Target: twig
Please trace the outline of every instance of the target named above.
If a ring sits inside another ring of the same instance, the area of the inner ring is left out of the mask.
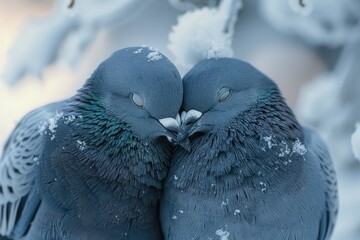
[[[70,0],[69,5],[66,7],[70,8],[73,8],[75,3],[75,0]]]

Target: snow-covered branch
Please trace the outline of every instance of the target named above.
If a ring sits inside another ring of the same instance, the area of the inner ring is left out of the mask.
[[[98,0],[79,0],[66,3],[62,0],[57,0],[53,9],[49,15],[41,18],[31,20],[28,24],[26,24],[18,37],[9,53],[8,61],[2,76],[9,84],[14,84],[27,74],[32,74],[41,77],[43,70],[55,61],[60,57],[72,67],[78,62],[84,51],[95,38],[98,31],[103,27],[110,26],[111,24],[124,22],[128,19],[130,15],[134,15],[145,3],[140,0],[121,0],[123,1],[111,0],[104,1]],[[146,1],[147,4],[152,1]]]

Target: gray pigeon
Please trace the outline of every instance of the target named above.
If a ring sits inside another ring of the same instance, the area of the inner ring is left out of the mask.
[[[137,47],[120,50],[116,52],[99,66],[75,96],[65,101],[54,103],[35,110],[26,115],[17,126],[6,143],[0,163],[0,234],[15,239],[39,240],[48,239],[112,239],[151,240],[162,239],[158,211],[158,206],[162,191],[163,182],[167,173],[171,156],[171,146],[167,139],[176,137],[173,132],[179,124],[175,118],[181,105],[183,95],[181,78],[175,66],[163,55],[153,48]]]
[[[284,100],[276,84],[249,64],[235,59],[221,58],[201,61],[183,77],[184,90],[183,109],[188,112],[181,115],[182,123],[177,140],[184,143],[190,139],[190,148],[188,152],[181,147],[175,148],[168,176],[164,188],[164,194],[161,204],[160,216],[165,239],[177,240],[202,239],[237,240],[241,239],[288,240],[316,240],[329,239],[335,223],[338,206],[336,177],[329,154],[325,145],[315,132],[301,126]]]

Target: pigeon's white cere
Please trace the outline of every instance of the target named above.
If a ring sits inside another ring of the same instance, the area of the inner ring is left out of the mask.
[[[351,139],[352,150],[354,154],[355,157],[359,160],[360,160],[360,123],[357,123],[356,126],[356,131],[352,134]]]
[[[186,114],[183,121],[184,122],[186,123],[190,121],[194,121],[201,117],[202,115],[202,113],[196,110],[192,110],[194,109],[190,110],[189,110]]]
[[[216,229],[216,235],[220,236],[219,237],[219,240],[228,240],[228,236],[231,234],[227,231],[222,229],[218,229],[217,231]]]
[[[175,119],[181,124],[181,117],[179,113],[178,112]]]
[[[180,126],[181,124],[177,119],[169,117],[167,118],[159,119],[159,122],[166,128],[170,130],[177,130]]]
[[[187,112],[185,111],[184,110],[181,114],[181,122],[182,124],[185,120],[185,119]]]

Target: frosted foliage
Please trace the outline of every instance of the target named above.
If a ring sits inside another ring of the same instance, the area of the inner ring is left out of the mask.
[[[169,40],[170,42],[168,46],[176,58],[176,62],[186,68],[189,68],[198,62],[204,59],[223,57],[229,57],[233,56],[233,51],[231,47],[233,34],[234,34],[234,27],[237,17],[238,10],[242,7],[242,2],[239,0],[222,0],[218,8],[212,8],[206,7],[186,13],[178,18],[178,23],[173,27],[172,31],[169,35]]]
[[[360,123],[357,123],[356,126],[356,131],[352,134],[351,141],[352,148],[354,156],[359,160],[360,160]]]
[[[304,38],[311,43],[320,45],[335,46],[343,45],[350,38],[359,38],[358,23],[357,23],[360,19],[359,8],[360,10],[360,1],[356,0],[329,1],[327,0],[304,0],[300,1],[296,0],[290,0],[286,1],[282,0],[274,0],[270,1],[259,1],[261,11],[263,16],[271,25],[279,30],[289,33],[294,33]],[[357,31],[357,34],[352,34]]]
[[[60,58],[71,67],[75,66],[90,43],[94,40],[96,35],[102,27],[111,26],[114,22],[118,22],[128,16],[129,12],[135,13],[145,5],[144,1],[136,0],[121,0],[123,1],[111,0],[104,1],[98,0],[77,0],[72,9],[67,9],[68,1],[57,0],[51,13],[47,16],[31,20],[24,26],[9,53],[7,63],[2,74],[4,79],[10,84],[14,84],[25,75],[30,74],[40,77],[45,68]],[[36,55],[36,61],[33,60]]]
[[[333,157],[335,164],[340,164],[345,165],[354,161],[354,157],[352,153],[351,144],[351,135],[354,131],[355,123],[359,121],[360,117],[359,104],[360,106],[360,95],[357,93],[360,88],[360,82],[358,76],[360,76],[360,68],[357,66],[360,61],[360,41],[356,42],[347,44],[340,57],[333,72],[321,76],[305,85],[299,94],[298,107],[297,109],[300,120],[306,124],[316,128],[326,142]]]

